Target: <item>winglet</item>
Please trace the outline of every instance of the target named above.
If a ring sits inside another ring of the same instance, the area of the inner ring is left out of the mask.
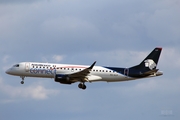
[[[96,63],[96,60],[95,62],[87,69],[92,69]]]

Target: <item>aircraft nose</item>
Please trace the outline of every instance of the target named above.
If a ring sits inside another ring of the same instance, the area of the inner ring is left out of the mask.
[[[7,75],[8,74],[11,74],[11,70],[9,69],[5,71]]]

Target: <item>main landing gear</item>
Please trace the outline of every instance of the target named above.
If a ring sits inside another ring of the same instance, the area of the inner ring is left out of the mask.
[[[81,89],[85,90],[86,89],[86,85],[83,83],[79,83],[78,87]]]
[[[21,76],[19,77],[23,80],[19,83],[24,84],[24,80],[25,76]]]

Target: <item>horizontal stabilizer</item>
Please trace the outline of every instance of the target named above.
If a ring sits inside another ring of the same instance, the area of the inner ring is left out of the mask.
[[[154,69],[156,70],[151,70],[142,74],[146,75],[151,75],[156,73],[159,69]]]

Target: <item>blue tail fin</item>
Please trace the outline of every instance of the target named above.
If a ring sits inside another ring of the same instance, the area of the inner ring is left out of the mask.
[[[159,47],[155,48],[140,64],[129,68],[129,76],[134,77],[138,77],[143,76],[141,77],[147,76],[153,73],[153,72],[157,72],[159,70],[157,69],[156,69],[158,62],[162,49],[163,48],[157,48]]]

